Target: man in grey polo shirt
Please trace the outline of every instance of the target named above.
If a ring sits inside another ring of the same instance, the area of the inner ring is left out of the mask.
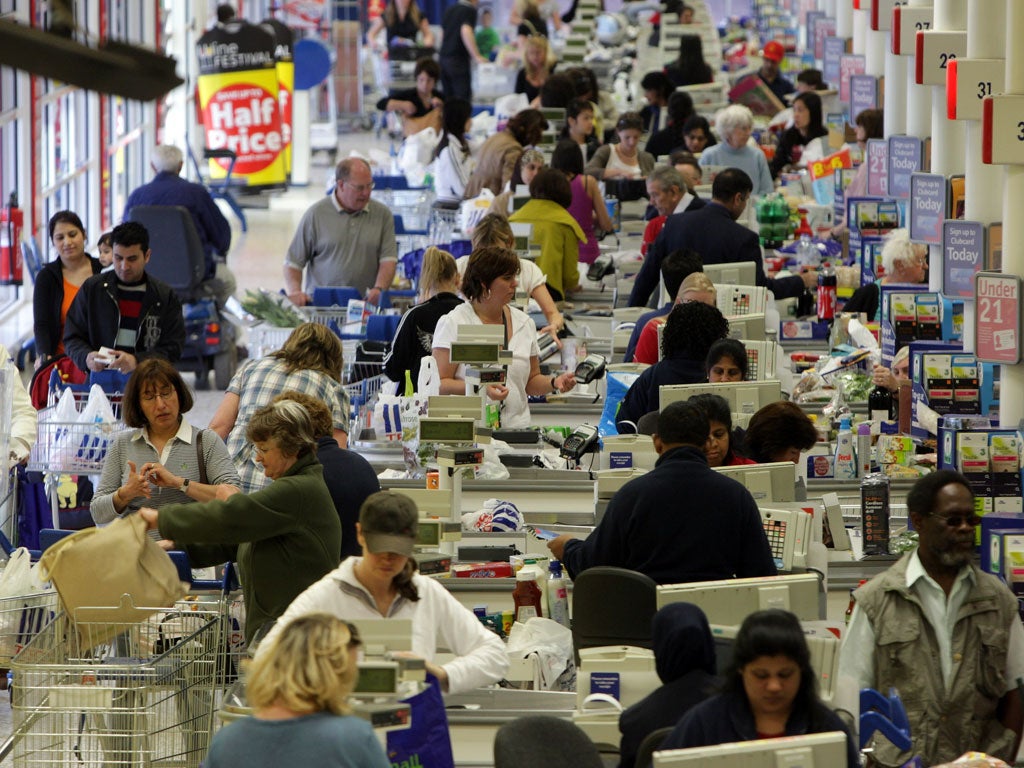
[[[285,292],[293,303],[302,307],[310,302],[313,289],[320,286],[351,286],[360,290],[371,303],[379,304],[381,292],[391,286],[396,271],[397,253],[393,214],[385,205],[370,199],[373,183],[370,166],[359,158],[346,158],[338,163],[336,170],[336,183],[334,191],[307,210],[288,249],[284,269]],[[306,271],[305,288],[301,287],[304,267]]]

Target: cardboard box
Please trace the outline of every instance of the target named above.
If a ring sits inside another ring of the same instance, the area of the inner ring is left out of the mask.
[[[917,318],[916,298],[916,294],[912,293],[893,293],[890,299],[890,313],[892,322],[907,321],[916,322]]]
[[[952,378],[952,355],[948,354],[926,354],[922,356],[922,364],[924,379],[926,381],[930,379],[948,380]]]
[[[995,535],[995,531],[1014,532],[1024,535],[1024,514],[1001,512],[995,512],[982,518],[980,529],[981,535],[980,566],[983,571],[996,573],[991,564],[993,548],[995,546],[992,541]]]
[[[1024,499],[1019,496],[997,497],[993,499],[993,512],[1011,514],[1024,513]]]
[[[987,433],[980,433],[966,432],[959,435],[957,456],[960,470],[963,474],[976,473],[986,473],[990,471],[990,457]]]
[[[1019,473],[1020,467],[1020,440],[1016,436],[1001,434],[991,434],[989,438],[990,459],[993,473]]]

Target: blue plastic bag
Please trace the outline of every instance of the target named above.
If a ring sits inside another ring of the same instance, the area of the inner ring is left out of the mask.
[[[439,682],[434,676],[427,674],[427,688],[402,701],[410,705],[411,723],[409,729],[401,729],[388,732],[386,754],[393,766],[405,765],[426,768],[454,768],[454,761],[447,718]]]
[[[639,373],[619,371],[607,371],[607,386],[605,403],[599,424],[599,432],[602,437],[619,434],[616,425],[616,418],[619,407],[626,393],[639,376]]]

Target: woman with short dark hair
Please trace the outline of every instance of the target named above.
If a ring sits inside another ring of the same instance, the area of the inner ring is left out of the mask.
[[[648,152],[639,150],[639,142],[643,129],[643,122],[639,114],[632,112],[621,115],[616,125],[616,130],[619,140],[618,144],[608,144],[598,149],[586,167],[586,173],[605,180],[618,179],[634,179],[645,178],[653,171],[655,163],[654,157]]]
[[[514,298],[519,268],[519,259],[515,252],[507,248],[488,246],[475,249],[469,258],[463,278],[462,293],[469,300],[438,320],[434,333],[432,353],[437,365],[441,383],[441,394],[466,394],[465,366],[451,361],[451,347],[458,337],[458,327],[464,325],[496,325],[502,327],[503,347],[513,353],[513,362],[508,366],[505,384],[487,384],[486,392],[491,409],[497,412],[503,427],[522,427],[531,425],[527,397],[569,390],[575,385],[574,374],[567,372],[550,377],[540,372],[536,325],[529,316],[508,304]]]
[[[800,407],[793,402],[780,400],[763,407],[752,416],[748,424],[745,439],[744,453],[758,463],[791,461],[795,464],[799,459],[801,451],[811,448],[817,441],[817,431],[813,423]]]
[[[516,163],[525,148],[540,143],[548,123],[538,109],[525,109],[510,118],[504,130],[496,133],[488,138],[481,146],[477,154],[477,164],[467,184],[465,195],[468,200],[477,197],[485,186],[495,195],[499,194],[511,178]]]
[[[239,488],[240,479],[223,440],[212,430],[204,430],[191,425],[184,416],[194,405],[193,395],[174,366],[163,358],[153,357],[141,361],[128,379],[122,400],[122,420],[134,430],[119,433],[110,444],[104,461],[101,478],[90,505],[91,516],[97,524],[109,523],[116,518],[136,511],[143,506],[158,508],[170,504],[214,499],[221,484]]]

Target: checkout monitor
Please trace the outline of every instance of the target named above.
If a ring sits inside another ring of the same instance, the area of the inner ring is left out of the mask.
[[[847,764],[847,749],[846,734],[839,731],[798,736],[731,743],[678,750],[655,751],[653,755],[653,768],[750,768],[778,768],[782,766],[798,766],[802,768],[831,768]]]
[[[766,381],[753,381],[665,385],[659,387],[659,411],[663,409],[673,402],[684,401],[695,395],[708,393],[723,396],[729,403],[731,412],[735,414],[753,414],[766,405],[783,399],[780,380],[768,380]]]
[[[822,618],[819,602],[819,576],[813,572],[778,576],[710,581],[662,585],[657,587],[657,609],[676,602],[689,602],[701,608],[707,616],[709,623],[723,625],[740,625],[747,615],[763,609],[778,608],[792,612],[801,620],[816,620]]]
[[[363,645],[365,656],[383,656],[390,652],[412,651],[412,619],[354,619],[349,622],[356,627]]]
[[[716,286],[720,284],[743,285],[756,285],[756,264],[752,261],[739,261],[714,264],[707,264],[703,266],[703,271]]]
[[[772,462],[768,463],[716,467],[715,470],[735,479],[746,487],[759,505],[767,503],[786,503],[795,501],[796,465],[792,462]]]

